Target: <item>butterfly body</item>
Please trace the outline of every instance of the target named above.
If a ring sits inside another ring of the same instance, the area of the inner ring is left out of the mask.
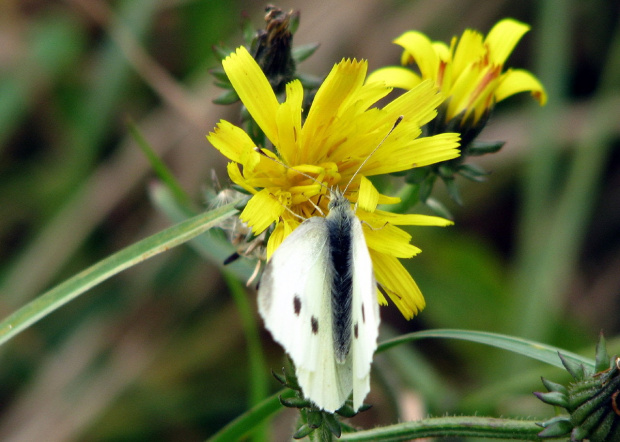
[[[318,216],[307,219],[288,236],[272,256],[263,275],[258,295],[259,311],[274,339],[282,345],[295,363],[298,381],[305,396],[322,409],[332,412],[341,407],[353,391],[353,408],[358,409],[369,390],[370,367],[378,336],[379,314],[372,263],[365,240],[361,223],[352,209],[349,201],[338,191],[333,191],[331,197],[328,216]]]

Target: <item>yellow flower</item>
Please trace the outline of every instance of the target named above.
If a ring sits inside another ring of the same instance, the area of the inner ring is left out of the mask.
[[[503,72],[504,64],[518,42],[531,27],[513,19],[503,19],[494,26],[486,37],[474,30],[466,29],[459,40],[454,36],[449,47],[444,42],[432,41],[425,35],[416,31],[408,31],[393,41],[404,48],[400,62],[405,66],[413,62],[417,64],[420,75],[405,67],[388,67],[377,70],[369,76],[369,81],[382,80],[388,85],[405,89],[411,89],[426,79],[433,79],[447,100],[446,123],[462,113],[461,124],[473,116],[472,125],[476,125],[480,118],[498,102],[516,93],[530,91],[534,98],[543,106],[548,98],[540,81],[528,71],[520,69],[508,69]]]
[[[431,82],[424,82],[380,109],[372,106],[392,90],[381,83],[364,83],[368,64],[364,61],[344,60],[336,64],[317,92],[306,118],[302,124],[303,87],[298,80],[287,83],[285,101],[280,103],[260,68],[245,48],[241,47],[223,61],[224,70],[249,113],[272,144],[274,152],[262,148],[264,155],[258,153],[252,140],[244,130],[222,119],[207,139],[231,161],[227,170],[232,181],[253,195],[240,216],[257,235],[276,223],[267,245],[267,257],[271,256],[286,236],[296,228],[304,218],[321,215],[316,206],[326,213],[331,188],[347,188],[345,196],[357,205],[356,214],[364,223],[364,232],[378,282],[407,319],[412,317],[426,305],[419,289],[398,258],[410,258],[421,251],[409,243],[411,236],[396,225],[424,225],[445,226],[452,223],[442,218],[422,215],[399,215],[377,209],[378,204],[396,203],[399,199],[381,195],[365,176],[396,172],[458,157],[458,134],[446,134],[418,139],[422,126],[432,119],[441,100]],[[403,119],[355,177],[357,169],[387,134],[401,114]],[[388,301],[379,293],[380,304]],[[299,172],[316,178],[311,179]],[[273,161],[263,155],[277,159]]]

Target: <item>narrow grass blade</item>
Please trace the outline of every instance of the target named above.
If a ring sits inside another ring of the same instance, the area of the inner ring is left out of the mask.
[[[212,227],[220,220],[232,215],[237,212],[232,203],[218,209],[198,215],[142,240],[116,253],[86,269],[36,298],[0,322],[0,345],[4,343],[31,325],[75,298],[89,289],[126,269],[185,242],[199,235]]]
[[[579,355],[556,347],[512,336],[505,335],[487,332],[464,330],[444,329],[437,329],[411,333],[384,342],[379,345],[377,352],[381,352],[400,344],[416,340],[428,338],[459,339],[483,344],[503,349],[535,359],[560,368],[564,368],[557,352],[561,353],[565,358],[580,364],[589,369],[594,370],[594,360]]]

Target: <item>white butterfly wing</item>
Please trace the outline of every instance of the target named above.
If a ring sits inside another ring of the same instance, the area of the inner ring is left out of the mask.
[[[329,252],[328,235],[325,219],[321,217],[314,217],[305,221],[287,237],[272,256],[262,277],[258,295],[259,312],[273,337],[289,354],[295,364],[298,381],[306,398],[310,399],[323,409],[333,412],[342,406],[352,391],[352,360],[350,354],[344,364],[337,364],[335,356],[332,329],[331,292],[332,270]]]
[[[352,278],[352,338],[351,353],[352,359],[353,407],[356,411],[362,404],[370,389],[370,369],[374,353],[376,349],[380,319],[379,308],[376,293],[376,282],[374,276],[371,258],[369,254],[362,228],[361,222],[356,217],[352,225],[352,263],[353,267]]]

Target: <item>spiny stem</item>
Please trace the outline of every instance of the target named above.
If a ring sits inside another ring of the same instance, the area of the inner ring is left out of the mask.
[[[343,434],[340,440],[345,441],[403,441],[420,438],[437,437],[478,437],[504,439],[531,440],[542,440],[536,435],[543,430],[535,421],[471,416],[459,416],[455,417],[435,417],[392,425],[359,432]]]

